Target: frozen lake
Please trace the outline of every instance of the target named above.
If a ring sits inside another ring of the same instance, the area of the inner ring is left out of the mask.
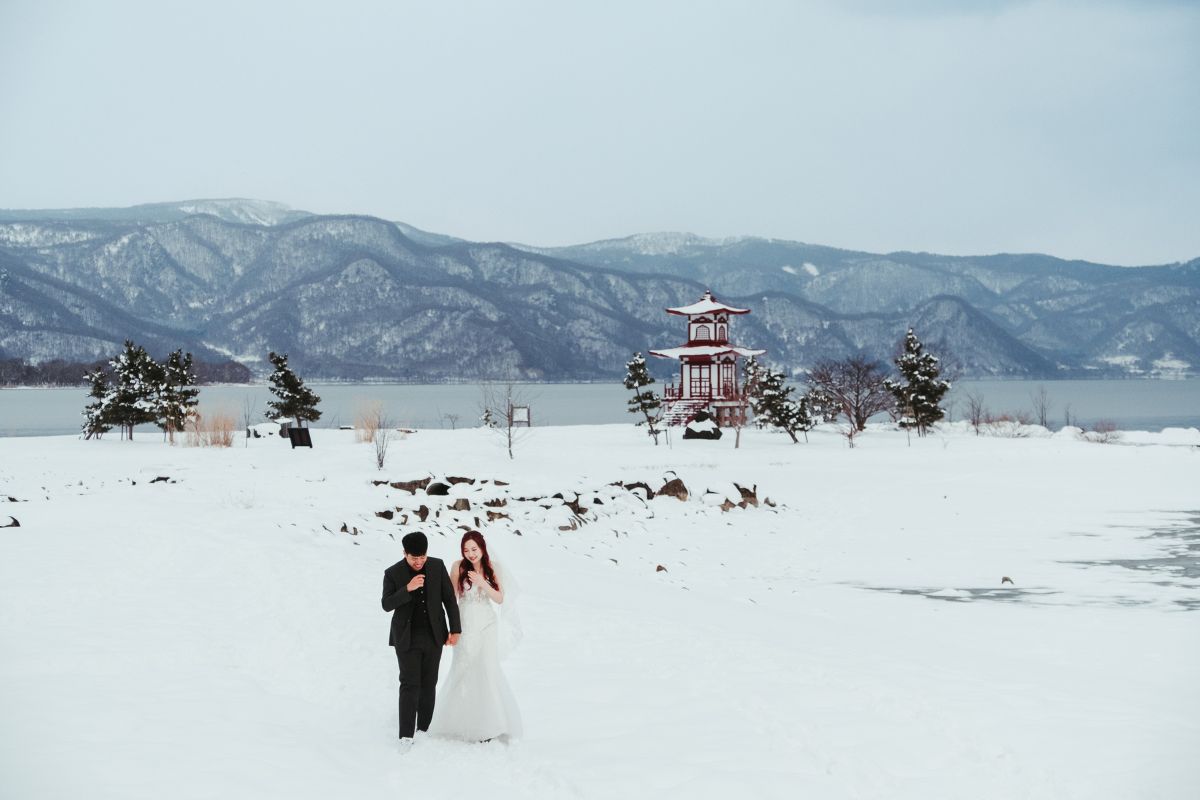
[[[1114,422],[1121,429],[1158,431],[1166,427],[1200,427],[1200,379],[1169,381],[1135,380],[1063,381],[963,381],[956,384],[949,397],[948,406],[952,420],[965,417],[967,392],[979,395],[992,414],[1033,414],[1034,395],[1044,386],[1049,400],[1048,418],[1052,429],[1063,426],[1067,404],[1073,419],[1084,428],[1102,420]],[[482,387],[476,384],[434,385],[402,384],[310,384],[322,398],[320,428],[353,424],[358,411],[377,402],[397,425],[419,428],[469,427],[476,424],[481,412]],[[519,384],[513,393],[531,407],[535,426],[633,422],[624,406],[631,393],[617,382],[589,384]],[[0,437],[68,434],[78,432],[87,395],[84,387],[0,389]],[[248,403],[255,421],[261,421],[271,395],[267,384],[202,387],[200,404],[211,411],[222,410],[242,419]]]

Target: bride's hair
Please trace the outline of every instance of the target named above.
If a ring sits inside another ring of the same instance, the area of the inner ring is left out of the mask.
[[[479,531],[470,530],[464,534],[460,546],[460,554],[464,550],[466,545],[469,541],[477,544],[481,551],[480,567],[486,581],[495,589],[500,589],[489,556],[487,546],[483,536]],[[458,584],[458,593],[461,595],[465,593],[468,585],[468,571],[470,564],[464,553],[459,569]]]

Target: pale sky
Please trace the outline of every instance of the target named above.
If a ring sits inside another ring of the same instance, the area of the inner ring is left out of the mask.
[[[652,231],[687,231],[707,236],[757,235],[880,252],[905,249],[957,254],[1034,251],[1117,264],[1166,263],[1200,257],[1200,3],[1166,0],[1070,2],[886,2],[702,2],[461,2],[454,0],[306,3],[0,0],[0,209],[111,206],[196,198],[253,197],[321,213],[366,213],[469,239],[559,246]]]

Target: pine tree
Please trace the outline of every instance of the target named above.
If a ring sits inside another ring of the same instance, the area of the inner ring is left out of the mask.
[[[777,372],[758,362],[754,356],[747,360],[745,367],[745,389],[751,408],[757,420],[768,425],[779,428],[788,433],[794,443],[798,443],[797,432],[803,432],[807,441],[807,431],[813,429],[814,425],[807,395],[798,399],[791,397],[795,387],[786,386],[786,375],[782,372]]]
[[[275,369],[269,379],[271,391],[279,400],[268,402],[268,407],[275,418],[284,417],[291,417],[297,426],[301,426],[305,422],[317,421],[322,414],[316,407],[320,400],[303,382],[288,365],[288,356],[271,352],[268,357]]]
[[[642,414],[644,419],[637,422],[636,425],[647,424],[648,432],[657,447],[660,431],[657,426],[661,418],[659,412],[662,404],[660,399],[653,391],[646,388],[655,383],[655,379],[649,374],[644,356],[639,352],[634,354],[632,360],[626,363],[627,373],[624,379],[625,388],[633,390],[635,395],[627,402],[629,413]]]
[[[919,436],[924,436],[929,426],[943,418],[945,413],[939,403],[952,384],[939,378],[940,372],[937,358],[925,350],[911,327],[905,336],[904,351],[894,362],[906,383],[886,380],[886,387],[895,397],[900,427],[908,429],[916,428]]]
[[[818,388],[810,388],[804,397],[814,424],[835,422],[842,412],[837,400]]]
[[[497,423],[494,417],[490,407],[485,407],[481,416],[480,421],[483,427],[490,429],[493,429],[497,427]]]
[[[124,344],[124,351],[109,362],[116,384],[110,387],[104,402],[106,409],[106,421],[120,428],[123,436],[132,440],[135,425],[153,423],[158,419],[157,406],[158,387],[161,383],[162,367],[149,356],[144,348],[127,339]]]
[[[157,397],[157,410],[158,424],[166,433],[172,443],[175,432],[183,430],[189,413],[196,405],[199,391],[195,386],[196,378],[192,368],[193,360],[191,353],[183,354],[181,350],[176,350],[170,354],[162,366],[162,377]]]
[[[86,418],[82,428],[86,439],[99,438],[113,427],[109,420],[107,401],[110,390],[107,373],[99,368],[84,375],[90,387],[88,397],[94,400],[86,406],[83,413]]]

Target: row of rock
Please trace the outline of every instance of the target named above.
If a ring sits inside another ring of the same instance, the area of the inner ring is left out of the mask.
[[[506,481],[455,476],[401,481],[372,481],[373,485],[407,492],[413,499],[374,513],[376,517],[396,522],[400,525],[420,524],[427,527],[467,530],[500,524],[520,536],[519,525],[553,528],[563,532],[577,530],[583,525],[606,517],[622,515],[653,516],[650,502],[657,498],[671,497],[682,502],[695,500],[724,511],[760,505],[756,485],[746,487],[736,483],[720,483],[694,492],[672,471],[657,480],[619,480],[594,489],[560,491],[547,495],[514,494]],[[769,498],[763,498],[763,505],[775,506]]]

